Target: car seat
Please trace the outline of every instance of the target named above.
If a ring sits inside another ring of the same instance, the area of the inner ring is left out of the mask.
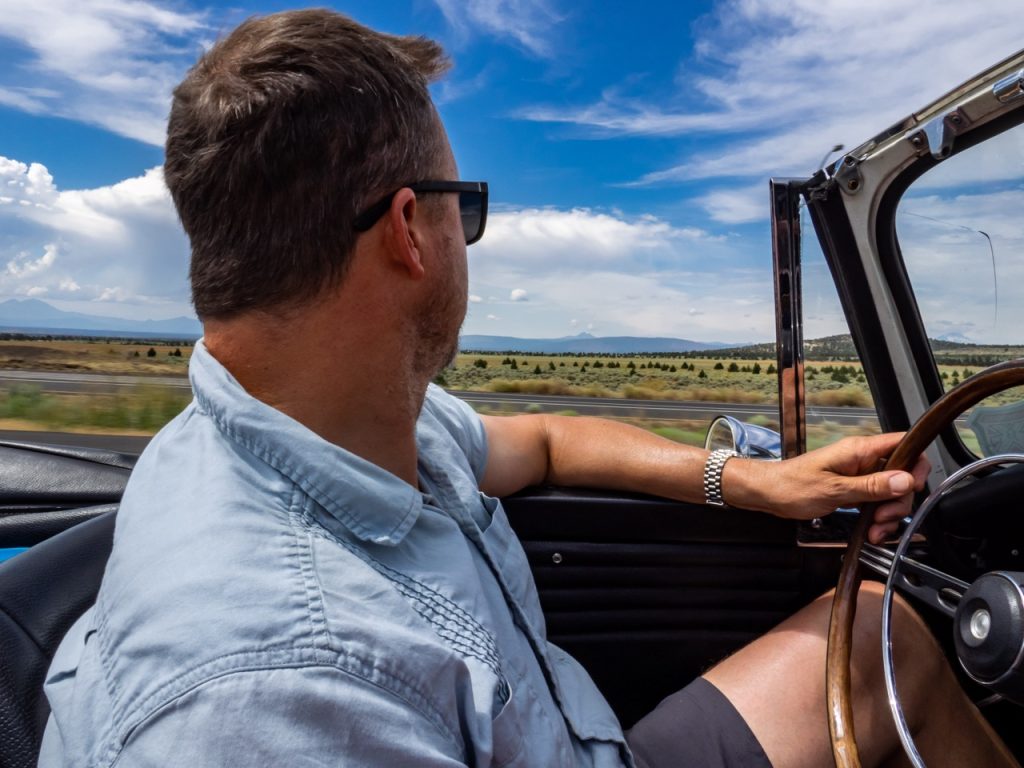
[[[52,657],[63,636],[78,617],[94,603],[112,545],[115,515],[112,509],[46,540],[0,565],[0,768],[32,768],[36,766],[43,732],[49,713],[49,705],[43,693],[43,683]]]

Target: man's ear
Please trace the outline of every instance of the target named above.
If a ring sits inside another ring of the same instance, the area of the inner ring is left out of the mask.
[[[387,239],[391,258],[398,268],[404,270],[414,279],[421,279],[425,273],[423,262],[424,233],[423,228],[426,222],[423,209],[419,206],[414,192],[406,187],[398,191],[394,196],[387,214]]]

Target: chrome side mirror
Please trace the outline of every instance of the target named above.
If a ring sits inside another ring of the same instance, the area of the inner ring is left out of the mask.
[[[704,446],[707,450],[725,449],[734,450],[740,457],[767,460],[781,460],[781,439],[779,433],[774,430],[761,426],[742,422],[731,416],[723,415],[715,418],[709,427]]]

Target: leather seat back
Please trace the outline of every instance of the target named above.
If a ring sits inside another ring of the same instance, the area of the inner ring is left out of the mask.
[[[27,768],[36,766],[40,744],[49,709],[42,687],[52,657],[63,636],[78,617],[94,603],[111,549],[115,515],[110,511],[52,537],[0,565],[0,768]]]

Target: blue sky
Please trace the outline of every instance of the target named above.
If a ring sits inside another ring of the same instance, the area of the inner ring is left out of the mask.
[[[455,67],[433,90],[464,177],[490,182],[493,211],[484,240],[470,249],[471,301],[465,332],[557,337],[587,330],[599,335],[664,335],[732,342],[771,339],[773,332],[766,182],[770,175],[808,175],[835,142],[853,146],[1021,46],[1019,12],[1011,0],[981,2],[888,0],[732,0],[640,3],[552,0],[377,0],[335,3],[332,7],[384,32],[433,36],[447,47]],[[231,4],[152,0],[0,0],[0,267],[0,298],[35,296],[66,309],[117,316],[157,318],[188,314],[187,246],[162,185],[160,147],[170,91],[203,48],[248,15],[299,7],[286,3]],[[832,310],[821,313],[821,333],[842,331]]]

